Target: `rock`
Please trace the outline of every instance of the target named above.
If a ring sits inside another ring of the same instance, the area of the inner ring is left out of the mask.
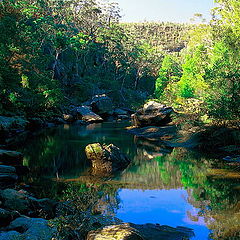
[[[0,208],[0,227],[4,227],[8,225],[10,225],[8,224],[16,218],[20,216],[20,214],[19,213],[14,211],[10,211]]]
[[[22,234],[18,233],[20,232],[14,231],[9,231],[7,232],[0,232],[0,240],[22,240],[26,238],[23,238]]]
[[[108,173],[110,174],[118,170],[120,170],[126,167],[130,162],[130,161],[127,157],[127,156],[122,153],[121,153],[120,149],[112,144],[108,145],[102,145],[98,143],[93,143],[95,144],[90,144],[86,146],[85,150],[87,157],[91,162],[92,164],[92,169],[94,176],[95,174],[97,175],[103,173]]]
[[[37,215],[43,217],[47,219],[51,219],[54,218],[56,214],[56,210],[57,202],[53,200],[46,198],[42,199],[34,199],[33,204],[36,209],[37,209],[38,213]]]
[[[5,188],[14,183],[15,183],[18,178],[17,173],[16,175],[16,170],[15,168],[10,166],[0,165],[0,188]]]
[[[90,108],[86,106],[81,106],[83,107],[78,107],[76,108],[78,119],[81,120],[85,121],[89,123],[103,122],[103,119],[98,115],[90,110]]]
[[[9,210],[15,210],[23,214],[28,212],[31,208],[31,202],[28,197],[28,196],[25,191],[17,191],[13,189],[7,189],[0,191],[0,199],[3,203],[3,207]]]
[[[49,222],[46,220],[41,218],[37,218],[19,217],[10,223],[10,225],[4,229],[11,232],[1,232],[0,235],[0,240],[12,239],[38,240],[52,240],[56,233],[56,229],[49,226]],[[11,234],[11,239],[9,235],[9,234]],[[16,237],[17,238],[12,238],[12,237]]]
[[[3,203],[2,206],[7,209],[10,210],[15,210],[23,214],[30,216],[35,216],[33,217],[40,216],[49,219],[54,218],[55,216],[55,211],[57,203],[57,202],[54,201],[47,198],[41,199],[37,199],[29,195],[26,191],[20,190],[19,191],[12,189],[7,189],[0,191],[0,199]]]
[[[52,117],[50,121],[51,122],[57,125],[65,124],[66,122],[63,118],[59,117]]]
[[[113,114],[117,116],[118,115],[128,115],[128,111],[124,110],[121,108],[118,108],[114,109],[114,110]]]
[[[131,116],[133,125],[138,127],[155,126],[161,126],[165,125],[170,122],[171,122],[171,113],[173,113],[173,109],[170,107],[166,107],[166,106],[156,102],[152,101],[150,101],[143,106],[143,108],[139,109],[136,113]]]
[[[74,119],[73,115],[69,114],[63,114],[63,118],[66,122],[70,123],[74,122],[75,119]]]
[[[0,165],[0,174],[5,173],[16,173],[16,171],[15,167],[3,165]]]
[[[113,114],[113,104],[111,98],[109,97],[104,94],[100,95],[97,95],[92,98],[91,106],[93,111],[94,112],[102,116],[111,115]]]
[[[57,202],[53,200],[47,198],[41,199],[37,199],[28,194],[26,191],[22,190],[16,191],[18,190],[10,189],[7,189],[0,191],[0,199],[3,203],[2,204],[3,207],[9,210],[15,210],[22,214],[24,214],[29,216],[40,217],[38,216],[48,219],[54,218],[56,214],[56,208]]]
[[[0,131],[7,131],[20,130],[24,130],[26,127],[28,123],[28,121],[20,117],[10,117],[0,116]]]
[[[112,239],[119,240],[144,240],[144,239],[137,230],[131,227],[127,224],[123,224],[119,225],[114,225],[105,227],[99,230],[89,232],[86,239],[89,240],[103,240],[101,239],[110,240],[114,240]]]
[[[14,151],[6,150],[4,150],[0,149],[0,162],[6,164],[18,164],[22,163],[23,155],[22,153]]]

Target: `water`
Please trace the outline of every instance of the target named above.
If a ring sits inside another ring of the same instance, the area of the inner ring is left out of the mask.
[[[117,217],[124,221],[138,224],[157,223],[174,227],[182,226],[194,229],[195,240],[232,238],[230,239],[239,239],[240,217],[240,181],[239,166],[232,166],[198,153],[179,148],[171,149],[149,141],[140,140],[124,131],[125,123],[104,123],[102,124],[93,124],[88,126],[66,125],[42,131],[39,135],[33,137],[20,149],[24,154],[24,164],[31,169],[31,174],[24,180],[37,188],[37,193],[42,197],[47,196],[60,199],[65,197],[66,192],[74,196],[73,192],[83,192],[86,199],[81,202],[83,208],[93,207],[103,214]],[[89,175],[89,163],[85,156],[84,149],[87,144],[95,142],[104,143],[112,143],[119,147],[132,161],[129,167],[118,175],[107,178],[95,178]]]

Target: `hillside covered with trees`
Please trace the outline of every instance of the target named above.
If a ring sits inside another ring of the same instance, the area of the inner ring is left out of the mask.
[[[53,111],[58,111],[59,107],[82,102],[87,100],[95,94],[106,93],[113,97],[114,101],[123,105],[138,105],[148,98],[155,98],[179,108],[184,107],[210,117],[226,119],[233,119],[239,116],[239,36],[239,24],[240,8],[237,1],[228,1],[218,0],[219,7],[213,10],[213,19],[209,25],[204,23],[193,25],[166,23],[119,23],[120,17],[118,5],[114,3],[101,4],[94,0],[84,1],[59,1],[29,0],[25,1],[15,0],[3,0],[0,4],[0,80],[1,96],[0,109],[1,113],[6,115],[23,114],[31,114],[47,109]]]

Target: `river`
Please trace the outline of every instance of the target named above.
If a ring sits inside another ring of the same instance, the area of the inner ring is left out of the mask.
[[[24,165],[30,167],[30,174],[23,179],[25,183],[30,185],[33,191],[40,197],[49,197],[63,199],[69,188],[82,189],[85,195],[89,193],[87,207],[91,207],[101,214],[115,216],[126,222],[130,222],[138,224],[157,223],[174,227],[181,226],[193,229],[195,234],[194,240],[219,239],[225,237],[238,237],[240,225],[240,180],[239,167],[234,165],[224,163],[218,159],[211,158],[206,154],[202,154],[181,148],[171,148],[163,146],[157,143],[138,139],[124,130],[128,123],[104,123],[85,126],[73,125],[65,125],[54,128],[46,129],[31,137],[17,150],[24,152]],[[93,178],[89,172],[90,165],[83,150],[87,144],[96,142],[108,144],[112,143],[120,148],[132,161],[128,168],[116,175],[106,178]],[[94,194],[88,189],[93,189],[99,194]]]

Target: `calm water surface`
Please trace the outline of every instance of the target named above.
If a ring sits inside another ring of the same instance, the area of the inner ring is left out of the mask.
[[[25,152],[24,164],[31,169],[31,175],[25,180],[38,189],[39,196],[49,196],[61,199],[69,184],[80,188],[89,193],[88,187],[97,183],[94,189],[98,192],[97,185],[101,194],[89,194],[90,201],[94,202],[94,207],[103,214],[115,216],[126,222],[131,222],[139,224],[150,223],[157,223],[174,227],[181,226],[192,228],[195,234],[194,239],[198,240],[228,238],[239,239],[240,217],[240,194],[239,167],[230,165],[194,152],[179,148],[171,149],[163,146],[159,143],[141,140],[129,134],[124,128],[128,123],[104,123],[85,126],[67,125],[45,130],[31,139],[19,150]],[[90,176],[89,169],[90,165],[85,156],[84,149],[87,144],[95,142],[104,143],[112,143],[119,147],[132,161],[129,167],[118,175],[103,179]]]

